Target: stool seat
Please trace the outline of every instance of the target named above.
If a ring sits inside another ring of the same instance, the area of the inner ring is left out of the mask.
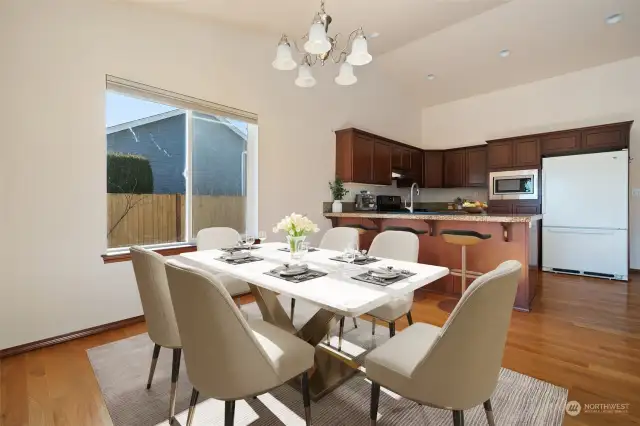
[[[469,245],[474,245],[484,240],[490,239],[492,235],[490,234],[482,234],[478,232],[471,230],[459,230],[443,230],[439,233],[447,243],[448,243],[466,246]]]
[[[412,233],[416,235],[420,235],[428,233],[428,231],[426,230],[420,230],[409,227],[401,226],[388,226],[383,230],[388,231],[401,231],[408,232]]]

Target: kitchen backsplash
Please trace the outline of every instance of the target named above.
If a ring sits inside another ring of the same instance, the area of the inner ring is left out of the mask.
[[[488,200],[488,190],[481,188],[421,188],[419,196],[414,194],[414,201],[421,202],[452,202],[456,197],[487,202]],[[345,188],[350,191],[345,197],[344,201],[353,202],[356,194],[363,190],[366,190],[376,195],[399,195],[403,197],[408,197],[409,192],[409,188],[397,188],[395,180],[391,186],[385,186],[345,183]]]

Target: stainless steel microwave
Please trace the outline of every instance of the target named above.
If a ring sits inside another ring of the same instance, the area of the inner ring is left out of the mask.
[[[490,200],[508,200],[531,199],[538,199],[538,170],[535,169],[531,170],[523,170],[492,172],[489,174],[490,180],[490,192],[489,196]]]

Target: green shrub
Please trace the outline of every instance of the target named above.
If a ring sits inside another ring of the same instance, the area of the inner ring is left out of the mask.
[[[107,154],[107,193],[124,193],[147,194],[153,193],[153,174],[149,160],[141,156],[116,152]]]

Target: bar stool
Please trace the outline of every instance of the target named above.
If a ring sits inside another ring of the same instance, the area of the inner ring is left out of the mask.
[[[425,230],[415,229],[410,227],[402,226],[386,226],[383,231],[400,231],[409,232],[414,234],[418,236],[428,233],[429,231]]]
[[[461,245],[461,269],[451,269],[450,275],[461,276],[461,297],[466,289],[466,279],[468,275],[475,279],[483,274],[481,272],[467,271],[466,266],[466,250],[467,246],[475,245],[483,241],[491,238],[491,234],[483,234],[470,230],[442,230],[440,233],[446,243]],[[445,312],[451,313],[457,304],[457,300],[448,300],[439,302],[438,307]]]

